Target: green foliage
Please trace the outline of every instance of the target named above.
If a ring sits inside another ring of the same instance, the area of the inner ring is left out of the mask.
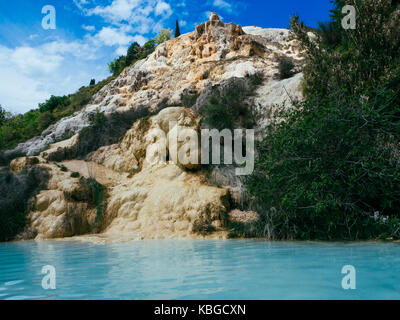
[[[126,58],[126,56],[120,56],[109,63],[109,65],[108,65],[110,73],[114,75],[112,76],[118,76],[123,70],[127,65]]]
[[[63,108],[69,104],[70,103],[69,98],[70,97],[65,96],[61,97],[53,96],[51,96],[49,100],[48,100],[44,103],[39,104],[39,110],[41,113],[50,112],[51,112],[57,108]]]
[[[317,239],[324,240],[343,239],[400,238],[400,129],[399,114],[400,72],[398,51],[400,35],[399,16],[394,15],[394,7],[384,1],[348,1],[358,8],[357,30],[344,30],[340,28],[342,1],[334,1],[335,6],[328,33],[338,33],[334,37],[323,35],[328,32],[323,26],[315,40],[310,40],[305,27],[296,16],[291,23],[293,33],[307,51],[307,63],[304,71],[305,79],[304,87],[306,99],[291,110],[282,112],[280,116],[286,118],[284,122],[277,122],[268,128],[270,134],[258,147],[258,158],[254,174],[249,179],[249,192],[255,197],[257,210],[261,215],[261,221],[255,234],[275,239]]]
[[[110,62],[108,66],[110,72],[113,76],[117,76],[127,67],[140,60],[144,59],[151,54],[155,50],[156,46],[172,38],[172,30],[168,29],[162,29],[156,38],[149,41],[144,44],[142,48],[137,42],[132,43],[128,49],[127,54],[119,57]]]
[[[118,76],[124,69],[139,60],[144,59],[154,51],[156,47],[156,43],[155,40],[151,40],[146,42],[142,48],[137,42],[135,42],[129,46],[126,56],[121,56],[115,59],[109,63],[109,70],[114,76]]]
[[[293,70],[295,67],[295,65],[292,58],[286,56],[282,56],[278,58],[278,60],[279,66],[278,64],[279,73],[278,75],[280,80],[288,79],[294,75],[294,71]]]
[[[199,96],[200,95],[196,92],[194,93],[187,93],[182,95],[182,105],[187,108],[190,108],[194,106],[195,104]]]
[[[241,127],[246,128],[252,128],[255,120],[249,105],[244,102],[245,97],[248,93],[232,86],[225,94],[218,96],[214,96],[210,98],[209,103],[201,110],[202,120],[202,124],[206,125],[206,126],[220,130],[227,129],[233,129]]]
[[[126,61],[126,65],[129,66],[133,61],[138,59],[140,57],[142,49],[140,45],[136,42],[134,42],[129,48],[127,52]]]
[[[176,20],[175,36],[175,38],[178,38],[181,34],[178,20]]]
[[[159,45],[171,39],[172,37],[172,30],[170,29],[162,29],[156,38],[154,39],[156,44]]]
[[[262,72],[257,72],[252,76],[250,80],[250,84],[254,87],[256,87],[262,84],[264,79]]]
[[[81,183],[83,183],[88,189],[88,201],[89,205],[94,205],[97,209],[97,213],[93,229],[94,230],[96,229],[101,221],[104,208],[103,207],[104,203],[104,199],[106,191],[106,188],[102,185],[95,179],[93,178],[89,178],[87,179],[83,177],[81,179]]]
[[[78,172],[74,172],[72,173],[71,174],[71,178],[79,178],[80,177],[80,173]]]
[[[106,117],[103,113],[96,111],[96,113],[90,116],[90,126],[83,128],[78,138],[78,142],[76,147],[70,154],[66,154],[62,160],[67,159],[72,159],[78,157],[83,157],[102,146],[114,144],[123,136],[136,120],[147,116],[151,113],[145,108],[136,108],[123,113],[114,113]],[[51,159],[54,160],[60,161],[60,159]]]
[[[6,118],[7,113],[5,109],[4,110],[0,104],[0,127],[3,124]]]
[[[18,233],[22,231],[25,225],[26,217],[29,205],[29,199],[42,189],[44,188],[49,178],[47,171],[39,168],[31,168],[22,170],[19,174],[15,174],[10,171],[6,171],[0,172],[0,241],[5,241],[12,240]]]
[[[101,112],[98,110],[96,110],[96,113],[89,116],[89,122],[91,127],[97,128],[101,128],[101,126],[105,123],[106,119],[105,114]]]
[[[400,45],[400,22],[390,1],[369,1],[351,0],[347,1],[333,0],[335,8],[332,12],[332,18],[329,24],[329,33],[335,34],[334,39],[341,39],[339,44],[335,45],[335,41],[326,40],[323,29],[316,33],[316,40],[309,39],[305,25],[299,22],[299,17],[294,17],[291,22],[292,31],[307,53],[305,71],[305,94],[312,94],[316,92],[321,96],[327,95],[332,88],[340,88],[351,94],[361,93],[366,87],[379,86],[381,79],[385,72],[390,70],[389,66],[393,66],[398,56],[398,49]],[[357,26],[355,30],[344,30],[341,25],[343,15],[341,11],[345,3],[356,6],[357,13]]]
[[[53,123],[54,123],[55,118],[53,114],[50,112],[44,112],[39,115],[38,122],[39,126],[39,130],[43,131]]]
[[[228,108],[230,104],[225,104],[223,100],[222,103],[219,99],[214,97],[210,99],[209,105],[204,108],[202,112],[203,116],[202,122],[208,125],[213,128],[221,130],[226,129],[232,129],[234,125],[234,116],[230,112]]]
[[[341,34],[342,28],[338,27],[336,23],[332,21],[328,21],[330,22],[320,22],[319,24],[319,28],[317,31],[321,38],[320,39],[321,43],[323,46],[336,47],[340,45],[341,41]]]
[[[142,54],[142,58],[144,58],[146,57],[154,51],[156,47],[156,43],[154,39],[145,43],[143,47],[144,49]]]
[[[75,93],[68,96],[58,97],[53,96],[44,103],[38,105],[40,109],[32,110],[24,114],[12,115],[1,108],[0,111],[0,150],[10,149],[14,147],[19,143],[26,141],[40,134],[51,125],[63,118],[71,115],[89,103],[93,95],[112,80],[113,76],[93,85],[82,87]]]

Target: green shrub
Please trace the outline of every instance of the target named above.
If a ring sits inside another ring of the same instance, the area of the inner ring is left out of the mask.
[[[88,201],[89,205],[94,205],[97,209],[97,213],[94,224],[92,230],[95,230],[99,225],[101,221],[104,208],[104,200],[106,192],[106,188],[102,185],[95,179],[93,178],[89,178],[87,179],[83,177],[81,179],[81,183],[83,183],[88,189]]]
[[[263,73],[261,72],[257,72],[252,76],[250,80],[250,84],[254,87],[256,87],[262,84],[264,79]]]
[[[238,88],[231,88],[226,93],[221,96],[214,96],[209,99],[209,104],[203,107],[200,112],[202,116],[202,123],[208,126],[219,130],[228,129],[233,129],[236,127],[252,128],[255,120],[254,115],[247,103],[244,100],[248,93],[237,89]]]
[[[78,157],[83,158],[89,153],[96,150],[102,146],[114,144],[120,139],[133,124],[138,119],[151,115],[150,111],[145,108],[138,108],[136,109],[132,109],[124,113],[114,113],[106,117],[104,114],[98,111],[90,117],[90,126],[86,127],[80,132],[77,145],[74,149],[69,151],[60,159],[49,159],[59,161]]]
[[[286,56],[282,56],[278,58],[278,66],[279,72],[278,76],[280,80],[282,80],[290,78],[295,74],[293,70],[295,67],[294,63],[292,58]]]
[[[171,39],[172,37],[172,30],[170,29],[162,29],[155,39],[154,39],[157,45],[159,45]]]
[[[79,178],[80,177],[80,173],[78,172],[74,172],[72,173],[71,174],[71,178]]]
[[[123,70],[127,65],[126,56],[121,56],[111,61],[108,66],[110,73],[114,75],[112,76],[118,76]]]
[[[53,114],[47,111],[47,112],[40,114],[39,119],[38,117],[39,126],[39,130],[44,130],[50,126],[50,125],[54,123],[55,118],[54,118]]]
[[[5,109],[4,110],[0,104],[0,126],[2,126],[6,119],[8,115],[8,114]]]
[[[65,96],[59,97],[55,96],[51,96],[49,100],[48,100],[44,103],[39,104],[39,109],[41,113],[50,112],[57,108],[62,108],[66,106],[70,103],[69,98],[70,97]]]
[[[0,122],[0,151],[13,148],[19,143],[26,141],[40,134],[51,125],[63,118],[69,116],[86,105],[91,100],[92,96],[96,93],[114,78],[110,77],[94,85],[80,88],[77,92],[66,97],[52,97],[44,103],[39,105],[40,109],[32,110],[24,114],[12,115],[8,112],[4,112],[4,118]]]
[[[131,65],[139,60],[144,59],[149,55],[155,50],[157,44],[160,44],[156,41],[161,41],[168,35],[160,33],[158,40],[154,39],[149,41],[145,43],[142,48],[137,42],[132,43],[128,49],[127,54],[119,57],[110,62],[108,66],[110,71],[114,76],[118,76],[125,68]]]
[[[19,232],[23,231],[26,221],[26,217],[29,207],[29,200],[42,189],[44,189],[49,178],[48,172],[40,168],[30,168],[21,171],[20,173],[16,175],[10,171],[0,172],[0,241],[8,241],[13,239]]]
[[[307,30],[297,17],[291,21],[292,31],[307,53],[304,75],[305,101],[288,111],[283,111],[280,116],[287,119],[283,122],[277,122],[268,128],[270,134],[258,147],[258,157],[254,173],[248,180],[250,194],[256,201],[255,206],[261,217],[257,232],[261,236],[276,239],[317,239],[324,240],[343,239],[347,240],[384,238],[400,238],[400,152],[399,148],[400,136],[399,116],[400,64],[398,53],[400,34],[399,17],[393,14],[395,7],[384,1],[349,1],[358,8],[357,30],[340,30],[342,1],[336,1],[332,24],[340,35],[340,43],[318,36],[315,41],[310,40]],[[379,15],[381,19],[370,19]]]
[[[213,128],[221,130],[226,129],[232,129],[234,125],[234,115],[230,111],[227,105],[226,105],[216,98],[210,98],[210,104],[203,109],[202,114],[203,112],[203,117],[202,121],[206,124]]]

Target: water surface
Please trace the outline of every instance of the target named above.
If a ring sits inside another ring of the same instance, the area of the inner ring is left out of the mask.
[[[388,243],[314,243],[280,242],[276,243],[248,240],[227,241],[199,240],[171,241],[167,240],[104,244],[97,244],[84,242],[58,241],[4,243],[0,244],[0,299],[245,299],[400,299],[400,244]],[[346,265],[353,265],[356,269],[356,290],[343,290],[341,269]],[[41,272],[44,265],[53,265],[56,270],[56,290],[44,290],[41,283],[44,276]]]

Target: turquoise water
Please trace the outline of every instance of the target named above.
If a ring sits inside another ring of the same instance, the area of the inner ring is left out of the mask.
[[[337,243],[303,243],[293,242],[275,243],[259,241],[229,241],[190,240],[186,241],[150,241],[100,245],[89,243],[62,241],[7,243],[0,244],[0,299],[186,299],[389,299],[400,299],[400,244],[366,243],[341,244]],[[353,265],[356,269],[356,290],[343,290],[341,269],[346,265]],[[56,290],[44,290],[41,285],[43,276],[41,270],[44,265],[53,265],[56,270]]]

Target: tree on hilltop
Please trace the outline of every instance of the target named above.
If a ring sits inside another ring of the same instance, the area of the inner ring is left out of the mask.
[[[181,34],[178,20],[176,20],[176,25],[175,34],[175,38],[178,38]]]

